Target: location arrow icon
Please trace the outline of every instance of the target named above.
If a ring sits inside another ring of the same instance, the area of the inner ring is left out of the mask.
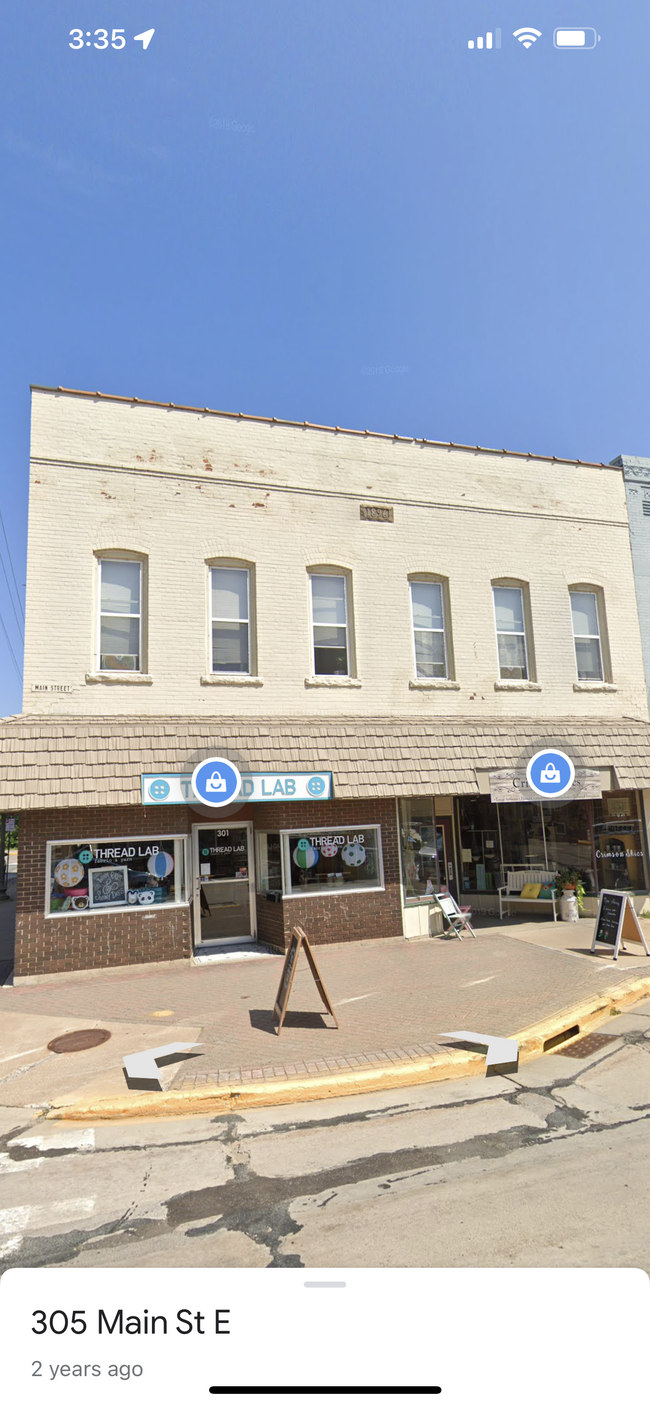
[[[154,1048],[123,1057],[123,1063],[127,1078],[133,1081],[156,1081],[162,1090],[158,1068],[158,1063],[166,1063],[177,1054],[192,1048],[201,1042],[175,1042],[162,1047]]]
[[[516,1072],[518,1068],[518,1040],[484,1034],[470,1031],[455,1031],[453,1032],[442,1032],[444,1038],[450,1038],[466,1042],[486,1049],[486,1070],[487,1074]]]
[[[147,49],[155,32],[155,28],[152,28],[134,37],[134,41],[139,41],[143,43],[143,50]]]

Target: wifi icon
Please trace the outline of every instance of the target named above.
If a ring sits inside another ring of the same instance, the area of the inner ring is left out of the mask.
[[[524,27],[513,32],[513,36],[527,49],[541,36],[541,32],[531,27]]]

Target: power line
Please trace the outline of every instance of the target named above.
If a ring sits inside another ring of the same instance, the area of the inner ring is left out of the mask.
[[[22,674],[19,668],[2,615],[0,613],[0,624],[4,633],[8,648],[12,658],[19,682],[22,686]]]
[[[11,549],[8,545],[7,529],[4,523],[3,511],[0,507],[0,525],[3,530],[4,541],[7,543],[7,555],[14,581],[15,591],[15,598],[17,600],[21,615],[25,620],[25,613],[23,609],[23,603],[20,598],[20,591],[18,591],[18,583],[15,574],[13,561],[11,561]]]
[[[19,619],[14,602],[10,584],[5,565],[4,558],[0,551],[0,560],[7,585],[8,596],[11,603],[21,640],[24,645],[24,639],[23,628]]]

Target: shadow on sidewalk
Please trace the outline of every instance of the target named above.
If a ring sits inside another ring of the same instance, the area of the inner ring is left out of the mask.
[[[285,1027],[290,1027],[308,1029],[329,1029],[321,1013],[315,1012],[288,1011],[285,1016],[283,1023]],[[249,1013],[250,1023],[253,1028],[275,1036],[277,1031],[272,1011],[251,1009]]]

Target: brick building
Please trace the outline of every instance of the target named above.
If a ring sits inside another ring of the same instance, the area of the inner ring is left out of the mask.
[[[33,388],[24,706],[22,715],[0,722],[0,809],[21,813],[15,980],[86,968],[203,958],[219,943],[258,938],[281,949],[297,920],[317,943],[429,932],[429,894],[444,884],[478,908],[493,909],[506,871],[577,867],[593,907],[601,887],[627,887],[644,903],[648,888],[646,804],[650,794],[650,730],[623,476],[619,466],[586,464],[56,389]],[[565,748],[576,765],[576,783],[561,803],[541,804],[522,783],[528,758],[546,744]],[[191,792],[193,767],[212,755],[230,757],[245,776],[242,794],[232,806],[212,813]]]

